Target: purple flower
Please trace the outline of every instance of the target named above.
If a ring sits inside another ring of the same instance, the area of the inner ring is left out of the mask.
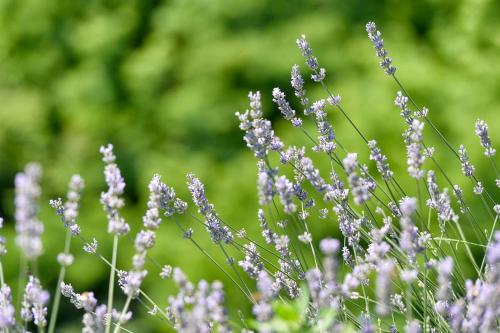
[[[260,93],[258,92],[254,94],[250,91],[249,95],[250,103],[250,110],[247,110],[242,114],[238,112],[236,114],[240,122],[240,128],[245,132],[244,139],[248,147],[253,151],[255,156],[260,159],[265,158],[270,150],[277,151],[281,151],[283,148],[283,144],[280,140],[274,133],[270,121],[263,118],[262,117],[260,97]]]
[[[376,282],[377,304],[376,308],[377,314],[382,315],[380,316],[387,315],[390,311],[390,303],[391,287],[394,269],[395,266],[392,260],[383,260],[378,264],[377,269],[378,273]]]
[[[382,177],[385,181],[389,181],[392,177],[394,173],[390,170],[386,155],[383,155],[375,140],[372,140],[368,142],[368,145],[370,149],[370,160],[371,160],[375,161],[377,169],[382,176]]]
[[[15,309],[12,303],[12,296],[11,292],[10,287],[4,284],[0,289],[0,329],[7,329],[11,327],[15,324]]]
[[[35,163],[28,163],[23,172],[16,174],[15,181],[15,204],[16,208],[15,212],[16,228],[16,243],[20,248],[24,256],[28,259],[33,260],[42,254],[43,248],[41,237],[44,229],[42,222],[38,220],[37,216],[38,212],[38,200],[41,194],[40,181],[42,173],[41,166]]]
[[[278,88],[274,88],[272,92],[273,100],[273,102],[277,104],[278,108],[281,112],[283,116],[286,120],[292,120],[295,116],[295,110],[292,109],[287,101],[284,93]]]
[[[297,208],[292,199],[294,194],[293,185],[285,176],[281,176],[276,179],[275,186],[276,190],[285,213],[290,214],[296,212]]]
[[[291,85],[294,89],[295,93],[295,96],[300,99],[301,104],[306,107],[309,103],[309,102],[306,96],[306,92],[304,88],[304,81],[300,72],[299,66],[295,64],[292,68],[291,75]]]
[[[33,321],[35,325],[41,328],[45,327],[47,324],[46,317],[47,313],[47,309],[46,305],[49,299],[49,293],[42,289],[40,282],[36,277],[30,275],[28,281],[26,285],[22,303],[21,304],[21,317],[25,322],[29,322]]]
[[[384,68],[385,74],[392,75],[396,72],[396,68],[392,64],[392,58],[388,57],[388,53],[384,46],[384,42],[381,35],[380,31],[378,31],[375,22],[368,22],[366,25],[366,29],[369,38],[372,42],[376,51],[376,55],[380,60],[380,65],[383,70]]]
[[[484,154],[489,157],[491,157],[495,155],[496,151],[492,146],[491,141],[488,134],[488,126],[483,120],[479,119],[476,122],[475,127],[475,131],[476,135],[480,138],[481,146],[486,149],[485,150]]]
[[[187,174],[188,184],[188,188],[191,193],[193,201],[198,208],[198,212],[205,216],[205,226],[210,235],[213,242],[218,243],[222,242],[229,244],[233,242],[233,235],[227,226],[223,226],[219,218],[213,208],[213,205],[209,203],[206,197],[203,183],[193,174]]]
[[[472,177],[474,173],[475,169],[473,165],[469,162],[469,158],[466,150],[464,146],[465,145],[460,145],[459,149],[458,150],[460,161],[461,161],[462,169],[463,174],[467,177]]]
[[[263,265],[261,261],[260,256],[254,243],[250,243],[245,245],[244,244],[245,259],[238,262],[239,266],[241,266],[244,271],[253,279],[257,279],[259,275],[263,268]]]
[[[108,186],[108,190],[101,193],[101,202],[107,214],[108,222],[108,232],[117,235],[123,235],[128,233],[130,229],[129,225],[125,221],[119,214],[119,209],[124,206],[124,200],[122,196],[124,192],[125,184],[124,180],[118,167],[115,163],[116,158],[113,152],[113,144],[109,144],[106,146],[101,146],[100,151],[103,156],[103,161],[106,163],[104,173],[106,182]]]

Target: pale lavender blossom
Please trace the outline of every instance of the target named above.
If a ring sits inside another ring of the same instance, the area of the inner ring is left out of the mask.
[[[266,271],[262,270],[259,274],[257,281],[257,288],[261,296],[261,300],[256,304],[253,307],[252,311],[253,313],[259,321],[267,321],[272,318],[273,314],[271,303],[275,296],[275,290],[273,286],[273,282],[270,276]]]
[[[127,296],[135,298],[139,295],[140,287],[143,281],[147,274],[146,270],[135,269],[128,272],[124,271],[118,271],[118,277],[119,277],[118,281],[119,285],[122,290]]]
[[[294,167],[295,179],[297,183],[301,182],[305,179],[314,187],[316,191],[322,193],[326,191],[328,187],[325,181],[321,176],[319,170],[314,166],[313,161],[309,158],[305,156],[305,148],[290,147],[288,151],[290,156],[290,160],[294,162]]]
[[[369,191],[368,184],[365,178],[360,177],[357,172],[358,165],[357,154],[355,153],[349,153],[343,160],[342,162],[345,170],[348,175],[348,180],[351,191],[354,201],[358,206],[366,202],[371,198],[371,194]]]
[[[59,253],[57,257],[57,260],[60,265],[64,267],[67,267],[73,264],[74,260],[74,256],[68,253]]]
[[[103,160],[105,163],[104,176],[105,174],[105,180],[108,186],[108,190],[101,193],[101,203],[107,214],[108,224],[108,233],[119,235],[124,235],[128,233],[130,229],[129,225],[125,221],[123,217],[119,213],[119,209],[124,206],[123,192],[124,194],[125,183],[120,170],[115,162],[116,158],[113,152],[113,144],[109,144],[106,146],[101,146],[100,151],[103,156]]]
[[[89,253],[90,254],[94,254],[97,252],[98,244],[97,240],[94,237],[91,243],[86,243],[83,248],[85,252]]]
[[[295,110],[292,109],[289,104],[284,93],[278,88],[274,88],[272,92],[273,100],[273,102],[277,104],[278,108],[281,112],[284,118],[291,121],[294,119],[295,115]]]
[[[44,328],[47,324],[46,316],[47,314],[47,304],[49,300],[49,293],[42,289],[40,282],[36,277],[30,275],[28,279],[28,283],[26,285],[22,303],[21,304],[21,317],[24,322],[29,322],[33,321],[35,325],[40,328]]]
[[[248,147],[253,151],[255,156],[260,159],[265,158],[268,154],[269,150],[276,151],[281,151],[283,148],[283,144],[279,138],[274,133],[271,126],[271,122],[263,118],[262,117],[261,105],[259,92],[255,93],[249,92],[250,106],[250,110],[246,110],[245,113],[235,113],[240,122],[240,128],[245,132],[244,139]]]
[[[222,224],[214,209],[213,205],[209,203],[206,197],[203,183],[193,174],[187,174],[188,184],[188,188],[191,193],[193,201],[198,208],[198,212],[205,216],[205,226],[210,235],[213,242],[218,243],[222,242],[228,244],[233,243],[233,236],[228,227]]]
[[[421,333],[422,331],[421,327],[418,321],[413,320],[413,321],[408,322],[405,327],[405,332],[408,333]]]
[[[392,277],[395,267],[394,262],[389,259],[380,262],[377,266],[377,270],[378,272],[376,281],[376,285],[377,303],[376,308],[377,314],[382,316],[386,315],[390,313],[390,297],[391,293]]]
[[[370,149],[370,160],[371,160],[375,161],[377,169],[382,176],[382,177],[385,181],[389,181],[392,177],[394,172],[390,170],[389,164],[385,155],[383,155],[375,140],[368,141],[368,145]]]
[[[310,76],[315,82],[319,82],[323,81],[326,75],[326,71],[324,68],[320,68],[316,57],[312,55],[312,50],[310,47],[305,35],[303,34],[300,38],[296,40],[297,45],[299,48],[302,54],[306,59],[306,63],[309,68],[315,73]]]
[[[4,284],[4,285],[0,287],[0,329],[4,330],[10,328],[15,325],[15,309],[12,303],[12,295],[10,287]]]
[[[50,200],[49,203],[52,208],[55,209],[57,215],[60,216],[61,220],[64,224],[64,226],[70,230],[73,236],[79,235],[81,231],[80,226],[76,223],[79,213],[81,194],[83,190],[84,186],[84,180],[78,175],[73,175],[70,180],[68,187],[67,200],[64,205],[61,198]]]
[[[298,235],[298,240],[302,242],[303,243],[308,244],[312,242],[312,237],[311,233],[310,233],[306,231],[302,234]]]
[[[227,333],[231,332],[228,323],[228,317],[224,305],[225,296],[222,283],[216,281],[210,284],[203,280],[201,280],[196,287],[190,282],[179,268],[175,268],[173,276],[175,281],[179,288],[177,295],[170,296],[168,299],[169,305],[166,310],[167,317],[178,332],[190,332],[209,333],[215,330],[222,333]]]
[[[407,144],[407,156],[408,172],[410,176],[416,179],[420,179],[424,176],[424,172],[421,168],[425,160],[426,156],[424,153],[424,150],[422,142],[422,132],[425,124],[416,119],[414,119],[405,134],[406,135],[405,139]]]
[[[459,150],[458,148],[459,158],[461,162],[463,174],[467,177],[471,177],[474,175],[475,167],[470,163],[469,158],[469,157],[465,148],[464,145],[460,145]]]
[[[320,99],[312,104],[312,106],[304,111],[306,115],[313,114],[315,118],[315,122],[319,133],[318,139],[318,143],[313,148],[314,151],[319,151],[324,152],[328,154],[332,153],[336,149],[336,145],[334,141],[335,137],[335,134],[332,126],[327,119],[327,115],[324,109],[326,105],[326,101],[324,99]]]
[[[244,245],[245,259],[238,262],[239,265],[251,278],[256,279],[258,278],[259,274],[263,269],[264,267],[262,263],[261,258],[254,243],[249,243]]]
[[[329,238],[325,238],[320,241],[320,242],[319,246],[322,253],[327,256],[331,256],[335,254],[339,251],[340,247],[340,242],[336,239]]]
[[[400,114],[401,116],[405,121],[408,125],[411,125],[414,119],[412,116],[411,111],[408,107],[408,97],[403,94],[403,92],[399,91],[398,90],[396,97],[394,101],[394,103],[400,110]]]
[[[277,168],[269,169],[264,161],[258,161],[257,165],[258,167],[257,186],[258,192],[259,204],[262,206],[269,204],[273,198],[276,193],[274,186],[275,179],[277,172]]]
[[[458,221],[458,217],[455,213],[451,206],[450,200],[447,187],[441,193],[435,180],[435,174],[431,169],[428,173],[427,181],[429,192],[429,199],[427,200],[427,204],[429,208],[433,209],[437,212],[439,224],[442,231],[444,232],[445,223],[451,221],[455,222]]]
[[[144,227],[147,229],[154,230],[158,228],[162,221],[160,214],[163,210],[164,215],[168,217],[172,216],[174,213],[183,214],[187,207],[187,204],[178,198],[176,196],[174,189],[163,183],[159,174],[154,174],[148,186],[149,190],[149,197],[147,205],[147,210],[142,219]]]
[[[404,197],[400,202],[399,208],[401,212],[400,222],[401,224],[401,232],[399,240],[399,244],[402,251],[406,253],[406,254],[410,263],[414,263],[416,254],[423,250],[423,244],[419,241],[420,237],[420,234],[418,229],[413,222],[411,217],[416,210],[417,206],[417,202],[415,198]]]
[[[295,92],[295,96],[300,99],[300,101],[303,106],[307,106],[309,104],[309,100],[306,96],[306,91],[304,88],[304,81],[301,74],[299,66],[295,64],[292,68],[291,75],[291,85],[293,88]]]
[[[173,270],[171,266],[169,265],[164,265],[161,270],[160,275],[161,279],[165,279],[170,278],[170,277],[172,274],[172,270]]]
[[[392,58],[388,57],[388,53],[384,46],[384,42],[381,35],[381,32],[377,30],[376,24],[373,22],[368,22],[366,25],[366,29],[369,38],[372,42],[376,51],[376,55],[380,60],[380,65],[383,70],[384,68],[385,74],[392,75],[396,72],[396,68],[392,64]]]
[[[37,216],[39,208],[38,205],[38,200],[41,194],[40,182],[42,174],[42,170],[40,165],[36,163],[28,163],[23,172],[17,173],[15,179],[15,200],[16,240],[16,245],[20,248],[23,255],[30,260],[34,260],[42,254],[43,248],[41,237],[44,227],[42,223]]]
[[[282,205],[283,205],[283,209],[286,214],[291,214],[297,211],[297,206],[293,202],[293,197],[294,191],[292,182],[289,181],[286,176],[281,176],[276,179],[275,185],[276,191]]]
[[[447,257],[437,263],[436,269],[438,274],[438,288],[437,292],[436,297],[439,300],[445,301],[450,299],[451,295],[451,279],[453,271],[453,260],[451,257]]]
[[[83,316],[82,321],[83,326],[82,331],[84,333],[100,333],[104,332],[105,328],[107,309],[106,305],[97,305],[97,300],[94,296],[93,292],[76,293],[71,285],[61,282],[60,289],[63,296],[67,297],[74,306],[78,309],[84,309],[85,313]]]
[[[481,182],[478,181],[474,187],[473,186],[473,190],[474,194],[479,195],[483,194],[484,188]]]
[[[263,210],[259,209],[258,213],[258,217],[259,223],[262,229],[262,235],[264,238],[267,244],[275,244],[275,241],[277,237],[276,233],[271,230],[268,223]]]
[[[405,313],[407,309],[406,308],[403,295],[398,293],[399,294],[394,294],[390,296],[390,301],[392,306],[399,310],[400,312]]]
[[[481,145],[485,150],[484,154],[489,157],[491,157],[495,155],[496,151],[492,146],[490,138],[488,132],[488,126],[483,120],[479,119],[476,122],[475,127],[475,131],[476,135],[480,138]]]

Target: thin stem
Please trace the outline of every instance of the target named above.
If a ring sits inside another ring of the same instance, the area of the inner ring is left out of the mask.
[[[3,266],[1,260],[0,261],[0,286],[3,287],[5,283],[4,282]]]
[[[21,301],[23,290],[23,286],[25,282],[25,273],[28,267],[28,263],[24,256],[21,254],[20,258],[18,282],[17,299],[17,309],[19,310],[21,305]]]
[[[66,268],[63,264],[60,269],[58,280],[55,293],[54,300],[51,312],[51,316],[50,318],[48,332],[53,333],[55,329],[56,321],[57,323],[58,310],[60,302],[61,295],[60,290],[60,286],[64,279],[65,275]],[[64,249],[64,253],[65,255],[69,254],[71,242],[72,233],[68,228],[66,235]]]
[[[496,226],[498,219],[498,214],[495,218],[490,235],[488,242],[489,243],[485,246],[487,247],[491,242]],[[481,264],[480,271],[482,271],[484,267],[485,261],[486,256],[483,256],[482,262]]]
[[[116,268],[116,262],[118,247],[118,235],[114,235],[113,244],[112,261],[111,265],[109,281],[108,290],[107,315],[110,316],[111,314],[113,302],[114,285],[114,281]],[[111,328],[111,321],[106,321],[106,328],[104,332],[109,333]]]

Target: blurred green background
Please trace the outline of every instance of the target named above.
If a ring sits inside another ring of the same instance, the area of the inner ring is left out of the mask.
[[[74,173],[80,173],[86,181],[80,221],[85,237],[97,237],[104,253],[110,253],[111,236],[107,235],[105,215],[99,203],[99,193],[105,188],[98,146],[112,142],[127,184],[125,216],[135,232],[139,230],[147,199],[147,183],[156,171],[186,199],[185,173],[193,171],[205,182],[208,194],[223,219],[238,228],[243,226],[258,238],[255,160],[244,144],[234,112],[246,110],[248,90],[262,92],[266,116],[273,120],[276,132],[286,143],[308,144],[301,134],[280,118],[279,112],[271,102],[271,89],[279,85],[290,97],[289,74],[293,63],[301,64],[305,76],[309,76],[294,40],[305,32],[321,65],[327,69],[326,83],[341,96],[345,109],[368,137],[377,139],[395,170],[405,171],[405,152],[401,137],[403,125],[393,101],[397,88],[394,82],[382,72],[363,27],[368,20],[376,21],[398,70],[397,74],[417,101],[430,108],[430,116],[455,146],[465,143],[480,177],[492,189],[494,177],[473,133],[475,119],[481,117],[488,122],[493,140],[499,143],[500,60],[500,1],[465,1],[267,1],[263,0],[79,1],[0,0],[0,215],[5,217],[9,254],[3,259],[8,283],[15,289],[19,256],[14,244],[13,201],[13,182],[15,174],[29,161],[40,161],[44,167],[43,192],[40,215],[45,224],[45,253],[40,259],[40,274],[44,285],[53,288],[57,279],[58,268],[55,257],[63,246],[64,229],[48,205],[48,199],[64,195],[69,178]],[[249,310],[241,295],[208,260],[187,241],[171,221],[165,221],[160,230],[159,240],[151,255],[160,263],[181,266],[194,281],[220,279],[227,283],[229,309],[235,317],[237,309]],[[78,291],[93,289],[101,302],[105,301],[108,269],[96,259],[81,252],[81,242],[75,239],[73,249],[77,259],[66,275]],[[339,113],[329,115],[340,141],[351,151],[359,151],[362,160],[367,161],[367,149]],[[171,284],[158,281],[156,268],[152,267],[144,286],[163,307],[167,304],[166,296],[174,290]],[[127,327],[136,332],[165,331],[165,323],[147,316],[144,309],[136,304],[136,319]],[[81,313],[63,299],[58,332],[78,331]],[[452,179],[458,179],[460,164],[437,142],[437,158],[449,168]],[[194,237],[222,262],[223,258],[213,248],[203,230],[186,217],[181,223],[195,227]],[[119,268],[130,268],[132,248],[125,238],[120,249]],[[337,227],[320,221],[314,227],[318,236],[338,233]],[[308,82],[306,88],[312,97],[325,98],[318,86]],[[433,132],[425,131],[429,142],[433,142]],[[117,305],[125,300],[117,291]],[[300,110],[296,99],[290,99],[294,107]],[[470,184],[463,189],[470,192]]]

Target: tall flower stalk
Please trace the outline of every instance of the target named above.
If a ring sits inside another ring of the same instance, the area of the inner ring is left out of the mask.
[[[103,156],[102,160],[105,164],[105,171],[104,169],[105,180],[108,186],[108,190],[101,193],[101,203],[107,215],[108,223],[108,233],[113,234],[113,243],[111,265],[108,288],[107,315],[109,319],[113,307],[114,283],[116,272],[116,265],[118,249],[119,237],[128,233],[130,229],[129,225],[125,221],[118,211],[124,206],[124,200],[122,196],[124,192],[125,184],[124,180],[121,174],[120,170],[115,162],[116,158],[113,152],[113,145],[109,144],[106,146],[101,146],[100,151]],[[106,328],[105,332],[109,333],[111,328],[111,320],[106,321]]]
[[[76,221],[79,214],[81,193],[84,187],[84,180],[78,175],[73,175],[69,183],[66,203],[63,206],[61,199],[53,200],[50,201],[51,206],[56,210],[56,214],[60,216],[62,221],[67,229],[65,239],[63,252],[58,254],[57,260],[60,266],[61,266],[52,307],[48,330],[49,333],[53,333],[56,325],[61,295],[60,291],[60,287],[65,278],[66,268],[72,264],[74,260],[73,256],[70,252],[72,236],[79,235],[80,229]]]

